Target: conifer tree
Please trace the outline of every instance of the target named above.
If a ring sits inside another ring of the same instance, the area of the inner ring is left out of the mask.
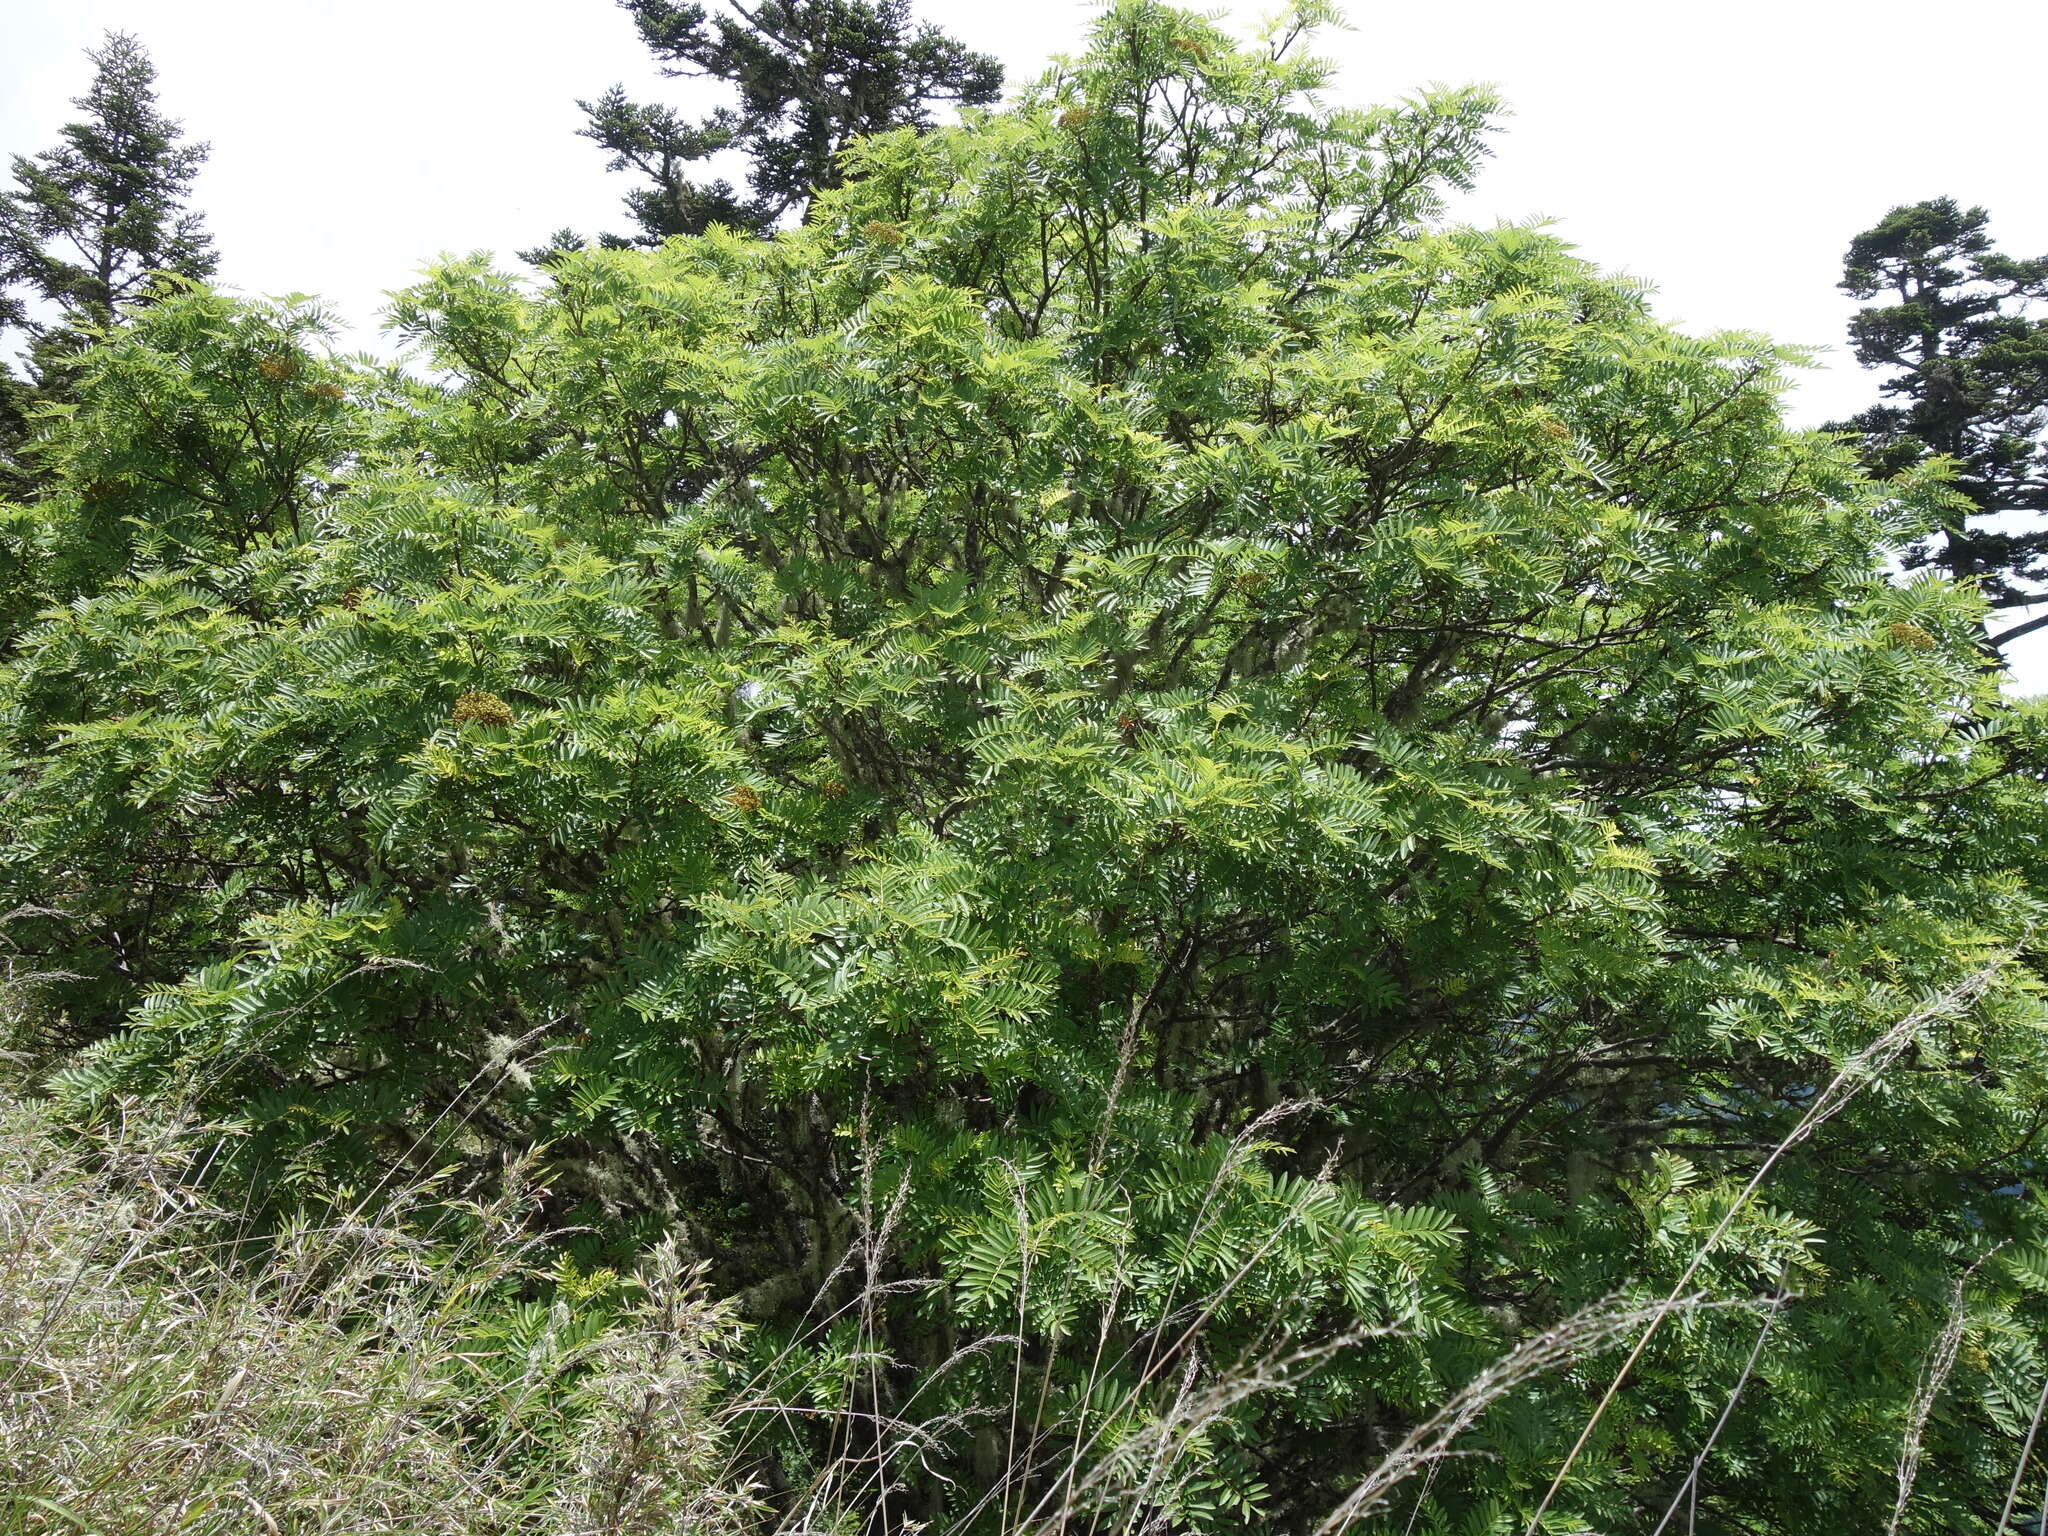
[[[905,0],[770,0],[752,7],[733,3],[714,8],[671,0],[623,0],[645,42],[670,76],[720,79],[735,89],[737,102],[693,123],[666,106],[635,104],[616,86],[593,102],[579,102],[589,118],[584,133],[612,153],[611,170],[637,170],[646,181],[626,198],[644,245],[675,235],[701,233],[713,223],[762,234],[807,205],[813,191],[839,184],[838,157],[856,137],[904,127],[928,128],[933,103],[987,104],[997,98],[1003,75],[998,61],[968,49],[930,24],[913,24]],[[713,156],[735,150],[750,161],[747,189],[692,174]]]
[[[1986,211],[1939,198],[1896,208],[1850,243],[1841,287],[1859,300],[1885,295],[1888,301],[1862,309],[1850,324],[1855,356],[1866,366],[1890,371],[1880,390],[1887,398],[1844,425],[1863,436],[1867,461],[1877,473],[1891,474],[1936,454],[1956,461],[1958,498],[1932,536],[1907,555],[1909,566],[1938,567],[1957,580],[1976,580],[1994,613],[2048,600],[2048,495],[2048,321],[2028,313],[2030,304],[2048,297],[2048,257],[2019,261],[1994,250]],[[1990,635],[1994,646],[2048,624],[2046,615]],[[2016,527],[2012,514],[2035,515]]]
[[[161,112],[154,92],[155,69],[139,40],[125,33],[109,33],[102,47],[88,52],[96,71],[88,93],[73,100],[85,116],[63,127],[59,145],[33,157],[16,156],[12,163],[13,191],[0,193],[0,275],[17,294],[14,321],[31,335],[35,372],[43,374],[77,349],[85,333],[112,325],[124,308],[146,297],[158,272],[202,279],[214,270],[216,256],[199,214],[185,204],[208,145],[183,142],[181,125]],[[20,295],[54,312],[42,320],[23,312]]]
[[[160,112],[154,91],[155,69],[137,38],[110,32],[101,48],[88,51],[96,72],[87,93],[73,101],[85,116],[63,127],[59,145],[32,157],[13,157],[13,190],[0,192],[0,338],[12,333],[28,341],[18,376],[0,362],[0,497],[20,497],[33,489],[37,477],[27,459],[35,403],[67,396],[75,357],[92,335],[116,323],[122,311],[149,296],[159,273],[203,279],[216,265],[212,242],[185,201],[208,146],[183,143],[180,125]]]

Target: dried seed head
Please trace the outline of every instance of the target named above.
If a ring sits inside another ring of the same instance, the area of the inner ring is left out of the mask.
[[[1886,632],[1893,645],[1904,648],[1921,651],[1934,650],[1937,645],[1936,639],[1929,631],[1915,623],[1900,621],[1888,625]]]
[[[471,690],[459,696],[451,712],[450,721],[458,727],[474,724],[498,727],[510,726],[514,719],[513,711],[503,699],[493,693]]]
[[[763,804],[761,796],[749,786],[741,785],[728,792],[724,797],[725,801],[743,813],[751,814],[760,810]]]
[[[900,228],[894,224],[880,220],[871,220],[862,225],[862,233],[870,240],[878,244],[890,246],[901,246],[906,238]]]
[[[1093,109],[1084,105],[1078,105],[1069,108],[1060,113],[1056,121],[1060,128],[1075,131],[1085,128],[1092,120],[1095,114]]]
[[[257,370],[263,378],[272,382],[281,382],[295,377],[300,369],[299,359],[288,354],[267,354],[257,361]]]
[[[329,382],[309,386],[304,393],[307,398],[331,403],[340,401],[345,398],[346,391],[341,385]]]
[[[826,781],[819,786],[818,792],[824,799],[836,799],[844,796],[847,792],[847,786],[841,781],[835,779]]]

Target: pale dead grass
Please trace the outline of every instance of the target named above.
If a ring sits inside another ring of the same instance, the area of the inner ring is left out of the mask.
[[[719,1481],[724,1459],[707,1401],[730,1323],[670,1252],[653,1255],[632,1314],[594,1333],[557,1306],[516,1361],[480,1348],[476,1322],[511,1295],[535,1252],[520,1194],[466,1211],[467,1236],[435,1246],[408,1232],[405,1216],[431,1193],[420,1189],[382,1203],[374,1219],[291,1226],[253,1257],[238,1222],[207,1203],[191,1177],[207,1138],[136,1114],[90,1139],[60,1134],[39,1108],[0,1098],[0,1490],[0,1532],[137,1536],[188,1533],[366,1536],[571,1536],[736,1530],[756,1504],[746,1487]]]

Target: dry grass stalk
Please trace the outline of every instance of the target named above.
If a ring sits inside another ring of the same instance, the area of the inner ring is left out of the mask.
[[[1481,1371],[1432,1414],[1420,1422],[1316,1528],[1315,1536],[1336,1536],[1381,1509],[1395,1486],[1448,1455],[1455,1440],[1473,1425],[1487,1409],[1528,1382],[1585,1355],[1610,1347],[1642,1327],[1653,1326],[1669,1315],[1712,1307],[1751,1306],[1750,1302],[1712,1302],[1698,1295],[1668,1298],[1645,1305],[1627,1305],[1611,1302],[1582,1310],[1528,1340]]]
[[[1762,1355],[1763,1349],[1778,1321],[1786,1298],[1782,1293],[1770,1301],[1763,1325],[1719,1415],[1651,1536],[1661,1536],[1675,1518],[1680,1508],[1690,1499],[1693,1507],[1688,1517],[1690,1530],[1696,1516],[1700,1475],[1718,1440],[1730,1421]]]
[[[1969,1265],[1954,1281],[1946,1320],[1923,1366],[1908,1416],[1896,1471],[1897,1495],[1885,1536],[1898,1536],[1922,1459],[1925,1429],[1934,1405],[1956,1364],[1967,1321],[1966,1292],[1970,1277],[1999,1249],[1995,1248]]]
[[[1892,1065],[1925,1026],[1953,1015],[1983,996],[2013,956],[2006,954],[1986,964],[1922,1006],[1904,1015],[1842,1066],[1814,1098],[1788,1133],[1766,1156],[1682,1272],[1665,1299],[1669,1302],[1684,1294],[1734,1222],[1784,1156],[1852,1102],[1867,1085]],[[1524,1536],[1538,1536],[1544,1517],[1577,1460],[1660,1325],[1664,1312],[1656,1311],[1602,1395],[1526,1525]]]
[[[736,1532],[759,1506],[750,1489],[727,1480],[716,1418],[706,1408],[728,1322],[670,1251],[655,1254],[636,1314],[580,1343],[560,1308],[511,1368],[480,1349],[474,1328],[487,1300],[510,1292],[533,1250],[520,1193],[470,1211],[472,1237],[443,1253],[405,1231],[405,1198],[374,1220],[291,1226],[251,1260],[249,1235],[197,1193],[191,1129],[130,1116],[94,1145],[62,1141],[40,1109],[0,1099],[0,1464],[8,1468],[0,1526],[21,1533],[91,1530],[102,1536],[268,1532],[307,1536],[609,1536]]]

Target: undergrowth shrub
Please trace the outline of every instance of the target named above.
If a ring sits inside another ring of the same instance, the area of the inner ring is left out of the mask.
[[[1192,1296],[1166,1357],[1175,1385],[1162,1414],[1103,1351],[1107,1332],[1069,1347],[1090,1362],[1092,1424],[1047,1451],[1045,1385],[1023,1376],[967,1414],[912,1400],[885,1417],[845,1381],[820,1382],[806,1353],[747,1351],[729,1308],[706,1300],[698,1273],[669,1243],[653,1248],[631,1280],[566,1271],[530,1226],[536,1192],[517,1171],[489,1203],[454,1200],[433,1184],[371,1193],[354,1212],[263,1227],[208,1202],[201,1177],[220,1132],[132,1106],[98,1129],[66,1123],[49,1106],[0,1095],[0,1532],[90,1531],[108,1536],[265,1531],[287,1536],[807,1536],[928,1527],[890,1500],[898,1461],[943,1454],[965,1420],[993,1450],[980,1495],[934,1527],[1047,1536],[1072,1529],[1157,1529],[1251,1518],[1212,1475],[1216,1441],[1246,1401],[1296,1392],[1336,1355],[1394,1327],[1306,1343],[1278,1329],[1255,1355],[1201,1362],[1219,1295]],[[1568,1363],[1609,1354],[1648,1325],[1701,1307],[1690,1294],[1649,1305],[1611,1304],[1568,1319],[1490,1364],[1390,1450],[1326,1523],[1344,1528],[1383,1509],[1393,1491],[1443,1460],[1458,1437],[1503,1397]],[[833,1419],[830,1448],[799,1485],[765,1489],[756,1474],[791,1467],[764,1454],[761,1426],[794,1414]],[[1017,1343],[995,1332],[963,1342],[936,1377]],[[870,1272],[857,1305],[867,1313],[885,1297]]]

